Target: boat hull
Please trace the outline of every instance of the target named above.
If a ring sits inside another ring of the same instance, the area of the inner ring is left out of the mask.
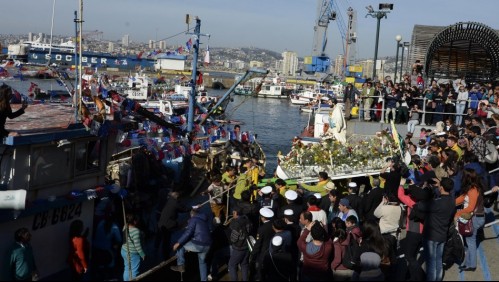
[[[153,69],[155,61],[154,59],[146,58],[138,58],[137,56],[115,55],[109,53],[89,52],[83,52],[82,57],[82,65],[92,67],[106,67],[131,70],[142,68],[143,69]],[[30,49],[27,58],[28,63],[45,64],[50,61],[52,63],[71,66],[75,64],[75,54],[68,51],[53,51],[49,54],[48,50],[36,49]]]

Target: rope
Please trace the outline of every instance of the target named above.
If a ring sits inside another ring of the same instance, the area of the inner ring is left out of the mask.
[[[162,262],[156,266],[145,272],[130,280],[131,281],[136,281],[144,279],[149,275],[153,274],[153,273],[158,271],[162,268],[165,267],[178,258],[174,255],[167,260]]]

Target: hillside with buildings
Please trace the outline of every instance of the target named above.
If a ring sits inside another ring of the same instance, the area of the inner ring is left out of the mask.
[[[298,57],[296,52],[286,50],[281,53],[275,51],[254,47],[228,48],[210,46],[210,65],[199,67],[212,70],[239,72],[251,67],[265,68],[285,76],[299,76],[303,75],[303,58]],[[84,41],[84,49],[101,52],[151,55],[161,51],[166,52],[181,52],[185,55],[187,55],[186,68],[190,68],[192,58],[192,54],[187,51],[185,47],[179,46],[168,46],[165,41],[134,42],[127,35],[123,36],[120,40],[112,41],[102,39],[102,34],[97,31],[91,31]],[[10,44],[14,44],[23,41],[40,40],[48,42],[48,36],[42,33],[38,34],[33,34],[23,35],[0,34],[0,45],[5,48]],[[379,58],[382,63],[380,76],[393,75],[394,71],[395,61],[395,57]],[[371,77],[372,73],[373,63],[372,59],[361,59],[357,61],[357,65],[362,66],[362,77],[366,78]],[[331,70],[334,76],[341,77],[343,68],[343,56],[339,55],[335,58],[331,58],[332,63]],[[52,38],[54,43],[58,43],[70,40],[72,37],[56,35]],[[202,62],[206,51],[202,49],[198,60]],[[406,58],[404,58],[404,73],[409,68]]]

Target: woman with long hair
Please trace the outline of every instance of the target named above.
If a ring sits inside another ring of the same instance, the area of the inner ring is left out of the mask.
[[[349,244],[350,240],[356,240],[353,238],[349,239],[348,234],[346,230],[346,226],[345,222],[340,219],[339,221],[335,221],[333,235],[333,245],[334,253],[333,260],[331,263],[331,269],[333,273],[333,281],[349,281],[352,276],[353,271],[342,264],[343,260],[346,250],[346,249]]]
[[[483,200],[483,187],[481,177],[476,174],[475,169],[465,168],[463,172],[461,186],[462,187],[460,196],[455,199],[456,206],[463,205],[463,209],[457,211],[454,218],[456,220],[464,223],[468,222],[465,218],[472,220],[473,226],[473,233],[471,236],[465,237],[467,248],[464,263],[459,267],[463,271],[475,271],[477,264],[477,235],[478,229],[482,229],[485,223]]]
[[[383,237],[380,230],[379,225],[376,221],[369,219],[364,222],[362,226],[362,237],[358,251],[354,256],[354,260],[359,267],[354,272],[352,278],[353,281],[385,281],[385,276],[381,269],[381,265],[382,261],[386,261],[390,256],[389,246]]]
[[[81,281],[85,273],[87,273],[88,268],[88,264],[89,244],[86,237],[88,230],[84,232],[84,223],[80,220],[75,220],[70,224],[69,241],[69,254],[68,261],[70,265],[71,273],[71,281]]]
[[[13,119],[23,114],[28,105],[26,101],[23,101],[22,105],[20,109],[14,112],[12,110],[10,103],[13,93],[11,87],[5,84],[0,86],[0,137],[6,137],[10,134],[5,128],[6,118]]]
[[[124,261],[123,281],[129,281],[139,275],[141,265],[145,258],[145,253],[142,246],[143,246],[144,235],[142,231],[138,228],[139,221],[139,217],[135,214],[130,214],[130,213],[125,216],[126,220],[126,224],[123,231],[123,244],[121,250],[121,254]]]

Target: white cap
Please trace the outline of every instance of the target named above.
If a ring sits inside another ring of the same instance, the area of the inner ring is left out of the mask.
[[[266,218],[272,218],[274,216],[274,212],[270,209],[266,207],[264,207],[259,210],[260,215]]]
[[[357,187],[357,184],[354,182],[349,182],[348,187],[352,187],[353,188]]]
[[[298,195],[295,191],[291,190],[289,190],[285,192],[285,198],[292,201],[297,199]]]
[[[443,132],[439,132],[435,135],[438,136],[445,136],[446,134],[446,133],[442,131]]]
[[[268,194],[272,192],[272,187],[270,186],[266,186],[262,188],[261,191],[263,194]]]
[[[324,188],[329,191],[335,189],[335,184],[331,181],[327,182],[327,183]]]
[[[282,242],[283,240],[281,236],[274,236],[272,240],[272,244],[273,246],[277,246],[277,247],[282,245]]]
[[[321,197],[322,197],[320,193],[314,193],[314,195],[317,199],[321,199]]]
[[[285,210],[284,211],[284,215],[291,216],[294,214],[293,210],[291,209],[287,209]]]

